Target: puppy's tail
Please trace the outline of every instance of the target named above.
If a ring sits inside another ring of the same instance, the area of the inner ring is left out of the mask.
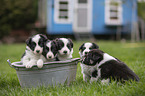
[[[136,82],[140,81],[139,77],[126,65],[124,63],[124,67],[122,71],[123,71],[124,76],[122,77],[126,80],[129,80],[130,79],[134,81],[138,81]]]
[[[135,74],[134,79],[135,81],[139,82],[140,81],[139,77]]]
[[[139,82],[140,80],[138,76],[131,70],[130,69],[130,74],[128,74],[129,78],[135,81]]]

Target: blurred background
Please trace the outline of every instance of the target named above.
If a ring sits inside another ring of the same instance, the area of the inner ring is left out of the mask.
[[[57,37],[67,37],[71,38],[75,40],[88,40],[86,39],[92,40],[101,39],[122,40],[122,39],[126,40],[137,41],[141,41],[145,39],[145,0],[0,0],[0,43],[9,43],[24,42],[28,37],[38,33],[42,34],[46,34],[51,40]]]

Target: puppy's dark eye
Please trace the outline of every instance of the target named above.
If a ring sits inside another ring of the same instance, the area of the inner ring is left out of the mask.
[[[49,47],[46,47],[46,50],[49,51]]]
[[[35,42],[31,42],[31,44],[34,48],[36,45],[36,43]]]
[[[36,47],[36,43],[35,42],[31,42],[29,47],[34,51],[35,47]]]

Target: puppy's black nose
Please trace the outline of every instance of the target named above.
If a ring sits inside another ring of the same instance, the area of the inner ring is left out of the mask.
[[[41,52],[39,51],[41,50],[36,50],[37,53]]]
[[[89,52],[85,52],[85,56],[87,53]]]
[[[67,52],[68,51],[64,51],[62,52],[66,54]]]

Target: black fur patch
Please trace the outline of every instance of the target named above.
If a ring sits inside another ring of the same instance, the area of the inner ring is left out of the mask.
[[[98,44],[92,43],[92,47],[91,45],[89,49],[91,50],[94,49],[98,49],[100,47],[97,45]],[[82,52],[87,48],[84,46],[86,44],[84,43],[80,46],[79,50]]]
[[[68,43],[67,46],[70,51],[72,48],[72,44],[70,43]]]
[[[83,61],[84,64],[88,65],[93,66],[100,62],[102,59],[103,61],[103,53],[105,52],[98,50],[100,49],[94,49],[90,51],[85,57]],[[93,61],[93,63],[89,62],[92,61]]]
[[[45,44],[42,55],[46,57],[47,54],[50,50],[49,50],[50,48],[53,54],[54,54],[54,57],[56,55],[58,51],[58,47],[55,40],[50,41],[49,39]],[[48,43],[51,42],[51,46],[49,47],[45,45]]]
[[[51,44],[51,51],[53,52],[54,56],[56,55],[58,51],[58,47],[55,41],[52,41]]]
[[[92,72],[92,77],[97,77],[98,75],[98,71],[96,70]]]
[[[130,80],[131,79],[137,81],[139,81],[139,77],[125,64],[122,62],[121,62],[114,60],[110,60],[106,62],[100,66],[101,70],[101,78],[104,78],[102,79],[107,78],[108,78],[119,81],[126,80]]]
[[[81,52],[85,50],[84,43],[80,46],[79,50],[81,50]]]
[[[33,52],[36,46],[36,44],[33,40],[32,42],[32,38],[31,37],[27,39],[26,42],[27,46],[29,46],[29,47]]]
[[[92,42],[93,46],[90,48],[95,49],[99,49],[99,46],[97,44],[93,43]]]
[[[111,60],[107,61],[99,66],[99,67],[101,70],[101,79],[105,79],[109,78],[115,80],[123,82],[127,80],[131,80],[130,79],[132,80],[139,81],[139,77],[124,63],[122,62],[118,59],[114,60]],[[92,50],[88,53],[83,61],[86,65],[91,65],[89,66],[95,65],[95,63],[97,64],[102,61],[104,57],[103,58],[103,54],[104,52],[100,50],[96,49],[95,49],[93,50]],[[92,65],[90,62],[91,59],[93,63],[94,62]],[[94,73],[95,72],[91,73],[94,74]],[[96,76],[96,75],[97,74],[93,75]]]
[[[73,43],[71,39],[69,38],[68,37],[69,43],[70,48],[73,48]]]
[[[64,43],[61,39],[57,38],[56,41],[58,46],[58,50],[60,50],[64,47]],[[69,43],[67,43],[67,46],[70,51],[73,47],[73,43],[72,40],[68,38]]]
[[[58,40],[57,42],[58,46],[58,49],[61,50],[64,46],[64,44],[62,40]]]
[[[29,47],[33,52],[36,46],[36,43],[31,39],[34,38],[36,35],[32,37],[29,37],[26,41],[27,46],[29,46]],[[42,38],[40,38],[38,44],[40,47],[44,47],[44,43],[46,42],[47,38],[46,36],[41,34],[36,34],[38,35]]]

